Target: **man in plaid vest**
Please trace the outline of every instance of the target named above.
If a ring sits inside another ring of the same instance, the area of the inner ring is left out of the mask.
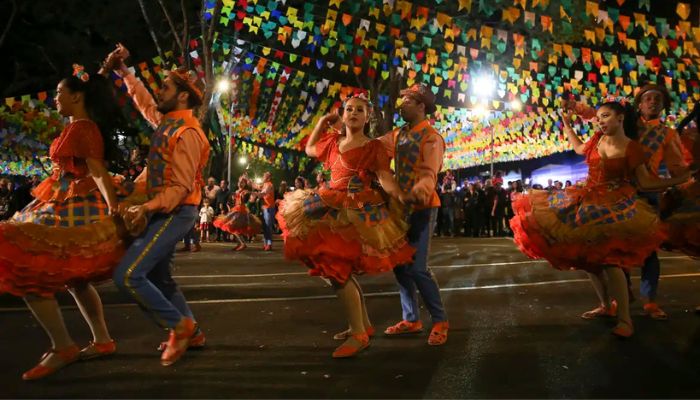
[[[198,328],[193,315],[182,293],[172,278],[170,268],[176,245],[192,227],[198,215],[198,207],[201,201],[203,183],[202,171],[208,160],[210,145],[192,111],[202,104],[204,85],[195,72],[182,69],[170,71],[158,93],[156,102],[144,86],[129,70],[123,61],[128,55],[128,51],[120,45],[110,56],[119,58],[119,73],[122,77],[135,104],[143,116],[155,129],[153,134],[146,168],[136,180],[137,188],[144,186],[148,201],[141,205],[129,207],[123,216],[128,226],[144,226],[143,230],[132,243],[113,275],[114,282],[121,291],[131,296],[147,314],[161,327],[169,330],[169,340],[162,348],[161,365],[166,366],[174,364],[190,346],[201,346],[204,342],[204,335]]]

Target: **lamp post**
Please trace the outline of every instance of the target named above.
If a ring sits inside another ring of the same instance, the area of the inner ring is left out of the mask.
[[[473,91],[476,96],[484,100],[484,106],[477,106],[476,110],[480,116],[478,117],[488,118],[489,113],[488,108],[488,101],[496,90],[496,83],[491,74],[484,74],[477,77],[474,82]],[[490,175],[493,179],[494,171],[494,130],[492,126],[491,132],[490,155]]]
[[[228,137],[228,157],[227,176],[227,180],[230,186],[231,182],[231,174],[232,170],[231,166],[232,152],[232,146],[233,138],[232,133],[233,111],[233,102],[230,108],[229,116]]]
[[[234,104],[233,99],[230,99],[230,106],[228,120],[228,129],[227,133],[228,137],[227,176],[227,180],[230,185],[231,183],[231,169],[232,147],[232,128],[233,116]],[[221,79],[217,84],[217,91],[221,94],[225,93],[229,93],[231,85],[228,79]]]

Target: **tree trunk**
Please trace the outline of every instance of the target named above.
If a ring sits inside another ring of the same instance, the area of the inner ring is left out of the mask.
[[[158,4],[159,3],[167,21],[170,27],[171,33],[174,38],[176,43],[180,50],[181,55],[184,57],[185,52],[185,48],[183,42],[178,34],[172,19],[169,13],[162,0],[158,0]]]
[[[149,19],[143,0],[137,0],[139,4],[141,11],[147,26],[152,39],[157,50],[158,54],[162,59],[164,58],[163,53],[152,25]]]

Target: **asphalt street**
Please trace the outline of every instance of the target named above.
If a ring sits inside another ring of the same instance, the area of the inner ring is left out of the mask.
[[[260,242],[251,244],[245,252],[233,252],[229,243],[205,243],[201,253],[178,253],[173,270],[208,338],[204,350],[190,351],[173,367],[160,367],[157,346],[166,336],[110,284],[100,286],[108,324],[118,343],[118,353],[112,357],[77,363],[39,382],[22,382],[21,373],[34,365],[49,346],[48,340],[20,299],[0,295],[0,351],[2,355],[0,394],[5,398],[700,398],[700,317],[692,311],[700,301],[700,262],[675,253],[662,253],[662,275],[659,302],[670,315],[668,322],[653,321],[642,314],[639,300],[632,305],[636,334],[625,341],[610,335],[614,320],[580,320],[580,313],[596,306],[596,298],[584,273],[553,270],[546,262],[529,260],[517,250],[510,239],[435,238],[430,263],[440,283],[451,326],[448,343],[440,348],[426,345],[430,319],[424,312],[425,332],[393,339],[380,332],[402,318],[393,274],[360,277],[372,320],[379,332],[368,349],[354,359],[334,360],[329,356],[338,343],[331,336],[346,327],[340,306],[328,285],[319,278],[307,276],[304,266],[284,261],[279,240],[273,252],[262,252]],[[91,337],[70,296],[60,295],[67,323],[77,342],[83,346]],[[639,282],[636,271],[633,282],[637,290]]]

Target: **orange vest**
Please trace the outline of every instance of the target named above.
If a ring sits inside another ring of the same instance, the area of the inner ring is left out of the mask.
[[[422,163],[424,159],[423,152],[423,146],[426,140],[432,135],[437,135],[443,140],[442,136],[434,130],[427,121],[425,121],[412,129],[408,129],[408,125],[394,132],[394,161],[397,181],[400,187],[408,191],[415,185],[417,180],[416,173],[417,166]],[[419,205],[414,205],[414,209],[418,210],[428,208],[435,208],[441,205],[437,192],[433,190],[430,200],[425,204]],[[438,171],[442,168],[442,164]]]
[[[263,183],[263,188],[262,186],[263,191],[267,190],[268,188],[272,190],[268,191],[270,192],[263,195],[263,208],[268,209],[266,208],[271,208],[275,206],[274,193],[273,185],[272,182],[268,181]]]
[[[148,159],[147,194],[150,200],[164,188],[172,184],[172,168],[171,161],[179,136],[188,129],[196,131],[205,145],[201,150],[193,189],[179,205],[200,205],[204,183],[202,172],[208,160],[210,149],[209,143],[201,128],[199,121],[195,118],[191,110],[183,110],[181,111],[174,111],[164,115],[160,124],[152,136]]]
[[[673,129],[666,126],[659,120],[654,120],[646,121],[642,119],[643,126],[640,129],[638,141],[642,146],[644,152],[646,164],[652,175],[657,176],[662,161],[664,156],[664,148],[668,142],[674,139],[677,134]]]

